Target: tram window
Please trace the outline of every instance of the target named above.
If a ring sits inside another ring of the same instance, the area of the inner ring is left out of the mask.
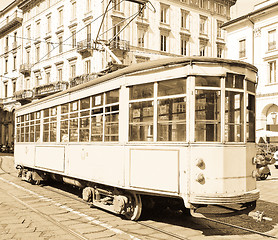
[[[195,79],[195,85],[198,86],[215,87],[220,87],[221,81],[220,82],[221,78],[220,77],[212,76],[196,76]]]
[[[102,141],[103,131],[103,115],[101,114],[96,114],[98,115],[93,115],[91,118],[91,141]]]
[[[79,124],[80,122],[79,130],[79,134],[80,138],[79,141],[82,142],[88,142],[89,140],[89,133],[90,121],[89,117],[83,117],[85,118],[80,118]]]
[[[30,113],[30,142],[34,142],[34,136],[35,138],[34,134],[35,126],[34,127],[35,121],[35,115],[34,117],[35,113]]]
[[[37,143],[40,139],[40,113],[39,111],[35,113],[35,119],[36,117],[35,124],[35,139],[34,139]]]
[[[169,80],[158,82],[158,96],[167,96],[172,95],[185,94],[186,92],[186,79],[171,79],[173,80]]]
[[[120,102],[119,101],[119,91],[118,89],[116,90],[110,91],[105,94],[106,96],[106,102],[104,103],[109,104]]]
[[[76,118],[74,119],[70,119],[69,124],[69,141],[72,142],[77,142],[78,140],[78,119]]]
[[[69,112],[69,104],[67,103],[62,105],[61,106],[61,114],[64,114]]]
[[[255,93],[255,92],[256,87],[255,89],[255,83],[248,81],[247,82],[247,91],[252,92],[250,93]]]
[[[247,111],[247,141],[250,142],[255,142],[255,96],[250,94],[248,94]]]
[[[139,102],[131,103],[129,108],[130,110],[130,114],[129,119],[130,117],[129,126],[129,140],[132,141],[153,141],[153,101],[142,101],[144,102]]]
[[[43,142],[56,142],[57,132],[57,107],[52,107],[54,108],[46,109],[44,110],[43,123]]]
[[[157,138],[158,141],[186,141],[186,100],[183,96],[182,98],[177,98],[161,100],[158,101],[158,109]]]
[[[244,130],[243,123],[244,125],[244,117],[243,119],[244,113],[243,114],[244,108],[244,102],[243,93],[228,91],[226,91],[225,96],[225,141],[228,142],[243,142]]]
[[[97,95],[92,97],[92,107],[98,107],[103,105],[103,94],[99,95]]]
[[[226,79],[226,83],[225,87],[228,88],[232,88],[243,89],[244,77],[246,76],[242,75],[229,73],[227,73]]]
[[[152,83],[148,84],[137,85],[130,87],[130,100],[141,99],[148,98],[152,98],[154,95],[154,84]]]
[[[80,102],[80,109],[83,110],[91,108],[90,107],[90,97],[86,97],[88,98],[81,99]]]
[[[195,141],[200,142],[210,141],[213,142],[220,142],[220,103],[221,102],[220,91],[216,90],[196,90],[195,99]]]
[[[60,141],[63,142],[67,142],[69,141],[68,126],[68,122],[70,121],[66,120],[63,120],[65,121],[61,121],[60,128]]]
[[[30,142],[30,132],[29,123],[30,125],[29,118],[29,114],[26,114],[25,117],[25,142]]]

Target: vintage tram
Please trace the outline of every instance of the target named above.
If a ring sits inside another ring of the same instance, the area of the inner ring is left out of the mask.
[[[253,159],[255,154],[255,107],[256,67],[245,62],[216,58],[194,57],[179,57],[156,60],[132,65],[56,94],[20,107],[16,112],[15,164],[23,179],[37,183],[50,177],[54,179],[75,185],[83,189],[83,199],[90,202],[94,205],[116,213],[125,215],[128,219],[137,220],[140,216],[142,209],[142,197],[180,200],[186,208],[195,209],[199,206],[214,204],[221,205],[238,203],[244,205],[253,206],[259,197],[259,191],[256,187],[255,166]]]

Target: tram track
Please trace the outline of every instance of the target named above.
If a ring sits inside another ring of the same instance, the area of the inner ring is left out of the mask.
[[[30,209],[51,222],[55,224],[65,231],[79,239],[83,239],[83,240],[87,239],[78,233],[72,230],[58,222],[54,219],[49,216],[48,216],[36,209],[35,209],[26,203],[15,196],[9,193],[6,193],[11,197],[13,198]],[[216,224],[220,224],[233,228],[235,228],[258,235],[274,239],[278,239],[277,237],[261,232],[235,225],[216,220],[211,218],[203,217],[201,218],[197,218],[204,220],[216,223]],[[162,229],[143,222],[144,221],[136,221],[135,223],[137,224],[156,231],[174,239],[184,240],[188,240],[191,239]],[[46,191],[52,192],[64,197],[80,202],[80,203],[88,205],[88,203],[78,197],[74,197],[70,194],[66,192],[66,193],[62,192],[66,190],[62,189],[57,190],[52,186],[41,185],[42,188],[48,190]],[[7,175],[14,177],[12,178],[18,179],[18,177],[13,174],[12,173],[12,172],[5,171],[2,167],[1,162],[0,163],[0,169],[4,172],[0,175],[5,174],[9,174]],[[128,233],[129,232],[125,230],[122,232],[124,232]]]

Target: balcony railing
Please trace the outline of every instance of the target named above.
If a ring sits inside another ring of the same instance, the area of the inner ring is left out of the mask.
[[[21,24],[23,19],[23,15],[21,11],[16,10],[13,14],[5,18],[0,24],[0,35],[1,35],[6,31],[17,25],[19,25]]]
[[[94,79],[100,75],[97,74],[84,74],[82,75],[70,78],[70,87],[72,87],[88,82],[92,80],[93,79]]]
[[[31,70],[31,64],[21,64],[19,70],[19,72],[26,76],[30,76]]]
[[[110,44],[110,48],[113,49],[115,49],[125,51],[130,51],[130,45],[129,41],[125,40],[113,40]]]
[[[34,89],[34,93],[35,97],[39,98],[47,96],[61,91],[66,90],[68,86],[68,82],[62,82],[58,81],[60,82],[51,83],[35,87]]]
[[[94,45],[93,41],[84,40],[77,43],[77,52],[81,53],[88,52],[92,51],[93,49],[93,45]]]
[[[32,90],[19,90],[21,91],[16,91],[14,94],[14,96],[15,100],[21,103],[21,104],[25,104],[31,102],[33,98],[33,94],[34,95]]]

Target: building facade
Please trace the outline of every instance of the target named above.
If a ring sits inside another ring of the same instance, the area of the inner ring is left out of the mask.
[[[131,64],[147,61],[159,58],[184,55],[191,56],[226,57],[226,32],[219,27],[229,19],[230,8],[237,0],[165,0],[148,2],[144,0],[135,1],[107,0],[100,1],[84,0],[17,0],[1,11],[1,23],[4,27],[0,27],[1,45],[1,64],[0,73],[1,77],[0,88],[1,116],[9,115],[14,123],[13,111],[19,106],[91,80],[99,76]],[[0,144],[9,144],[13,142],[14,134],[11,127],[7,130],[2,130]],[[12,29],[6,19],[11,20],[15,13],[21,15]],[[0,120],[0,124],[5,128],[7,120]],[[16,39],[17,52],[11,48]]]
[[[230,21],[224,24],[223,27],[227,32],[227,46],[228,50],[227,55],[228,58],[242,60],[254,64],[258,69],[258,76],[256,110],[257,113],[256,118],[257,142],[260,138],[271,143],[278,143],[278,80],[277,75],[278,47],[276,40],[277,39],[278,25],[278,17],[277,13],[278,9],[278,0],[269,0],[267,1],[263,1],[255,6],[253,11],[245,15]]]

